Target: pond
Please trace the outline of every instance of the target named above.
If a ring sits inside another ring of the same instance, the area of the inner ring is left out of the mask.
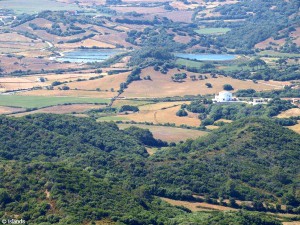
[[[175,56],[179,58],[189,59],[193,60],[206,61],[221,61],[232,60],[236,59],[237,56],[236,55],[220,54],[200,54],[182,53],[176,53]]]
[[[68,61],[74,63],[80,63],[97,62],[101,62],[110,58],[122,52],[121,50],[111,49],[81,49],[73,51],[64,53],[63,56],[57,58],[58,61]]]

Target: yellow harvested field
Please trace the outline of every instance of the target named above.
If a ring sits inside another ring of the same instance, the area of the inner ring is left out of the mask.
[[[300,222],[299,221],[295,221],[293,222],[284,222],[281,224],[286,225],[300,225]]]
[[[121,128],[119,129],[124,129],[130,127],[130,126],[134,126],[145,129],[149,129],[153,134],[154,138],[169,142],[175,142],[184,141],[188,139],[195,139],[197,138],[208,134],[208,132],[201,131],[188,129],[178,128],[174,127],[158,126],[147,125],[139,124],[119,124],[117,125]]]
[[[155,124],[173,123],[178,126],[181,125],[195,126],[196,127],[200,125],[200,120],[198,119],[196,114],[191,113],[190,112],[188,116],[184,117],[180,117],[176,116],[176,112],[180,109],[180,106],[176,106],[174,107],[165,109],[155,110],[146,110],[142,111],[142,109],[140,112],[126,115],[118,115],[118,117],[137,122],[151,122]]]
[[[122,99],[118,99],[114,101],[112,106],[115,107],[121,107],[122,105],[126,105],[141,106],[147,104],[151,103],[150,102],[137,100],[132,100]]]
[[[40,87],[47,86],[47,83],[42,83],[35,80],[35,81],[30,80],[25,78],[17,78],[14,77],[10,78],[0,78],[0,88],[5,90],[8,91],[18,90],[23,89],[27,89],[35,87]]]
[[[230,120],[224,119],[220,119],[214,122],[219,122],[230,123],[234,121]]]
[[[0,41],[3,42],[31,42],[32,39],[26,37],[17,33],[1,33],[0,36]]]
[[[84,81],[78,82],[74,82],[67,84],[71,89],[75,89],[76,88],[79,90],[96,90],[94,89],[99,88],[102,90],[110,90],[112,87],[115,91],[119,90],[120,86],[121,83],[126,81],[129,74],[129,72],[125,72],[127,73],[122,73],[114,75],[108,75],[102,78],[93,80]]]
[[[0,106],[0,114],[8,114],[20,112],[25,111],[25,109],[23,108],[7,107],[5,106]]]
[[[251,81],[247,81],[239,80],[228,77],[219,76],[218,78],[212,78],[208,75],[208,79],[202,80],[192,81],[189,76],[196,73],[185,72],[184,70],[178,71],[174,69],[169,71],[168,74],[162,74],[158,71],[155,71],[151,68],[147,68],[142,71],[141,79],[142,78],[150,74],[152,81],[146,80],[142,80],[131,83],[121,96],[124,97],[147,97],[151,98],[156,97],[169,97],[174,96],[195,95],[202,94],[200,95],[212,94],[216,94],[223,90],[223,84],[230,84],[234,87],[236,91],[240,89],[247,89],[250,87],[258,91],[268,90],[279,89],[283,88],[283,82],[263,81],[258,81],[258,83],[254,83]],[[187,73],[188,77],[185,81],[181,83],[177,82],[173,82],[171,78],[174,74],[183,72]],[[207,88],[205,83],[211,83],[214,88]],[[196,74],[197,76],[200,74]]]
[[[32,114],[39,113],[43,113],[62,114],[81,113],[85,112],[92,109],[97,109],[105,107],[103,105],[87,104],[73,104],[69,105],[61,105],[48,107],[40,109],[34,111],[16,114],[14,115],[18,117],[27,115]]]
[[[177,42],[186,44],[190,42],[191,38],[192,37],[186,36],[182,36],[176,35],[174,38],[175,41]]]
[[[148,104],[140,107],[138,108],[142,111],[160,110],[162,109],[171,107],[180,105],[184,104],[188,104],[191,102],[189,101],[178,101],[176,102],[161,102],[152,104]]]
[[[297,125],[286,127],[288,128],[294,131],[295,131],[295,132],[300,134],[300,120],[298,120],[298,124],[295,124]]]
[[[34,91],[23,92],[18,94],[18,95],[27,96],[49,96],[60,97],[64,96],[77,97],[87,97],[106,98],[112,98],[117,95],[117,92],[112,92],[100,91],[102,92],[95,91],[91,91],[73,90],[32,90]]]
[[[209,125],[205,127],[210,130],[214,130],[219,129],[219,126],[212,125]]]
[[[266,39],[266,40],[259,43],[255,45],[255,48],[258,48],[263,49],[269,46],[273,46],[269,43],[275,43],[279,45],[280,46],[281,46],[285,43],[285,39],[284,38],[277,40],[273,40],[275,39],[271,37],[271,38]]]
[[[189,4],[187,5],[183,3],[185,2],[177,1],[173,1],[170,5],[175,8],[180,9],[178,10],[183,10],[194,9],[198,7],[200,5],[196,4]]]
[[[166,17],[171,20],[175,22],[184,22],[188,23],[192,21],[193,11],[172,11],[170,12],[160,13],[156,14],[163,17]]]
[[[207,210],[208,209],[212,210],[227,211],[236,211],[238,210],[230,207],[228,207],[216,205],[211,204],[202,202],[192,202],[184,201],[174,200],[167,198],[163,198],[161,197],[162,200],[165,201],[174,206],[183,206],[189,209],[194,212],[199,211]]]
[[[300,108],[293,108],[291,109],[290,109],[281,113],[276,117],[280,118],[284,118],[295,117],[300,116]]]
[[[97,73],[88,72],[86,73],[74,73],[56,74],[43,74],[36,76],[29,76],[25,78],[28,79],[32,81],[35,81],[38,77],[42,77],[47,79],[47,80],[50,84],[54,81],[62,81],[60,82],[69,81],[74,81],[78,79],[88,79],[91,77],[95,77],[101,75]]]
[[[88,48],[96,47],[101,48],[114,48],[117,46],[107,43],[96,40],[91,39],[87,39],[85,40],[80,42],[72,43],[68,43],[60,44],[59,46],[60,48],[71,49],[78,48],[82,46]]]

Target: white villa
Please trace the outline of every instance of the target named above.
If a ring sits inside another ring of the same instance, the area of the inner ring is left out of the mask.
[[[232,93],[228,91],[222,91],[217,95],[215,95],[215,99],[214,97],[213,102],[220,103],[234,102],[238,101],[238,99],[233,97]]]

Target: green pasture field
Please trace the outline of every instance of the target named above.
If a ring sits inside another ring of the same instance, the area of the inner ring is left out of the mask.
[[[54,97],[34,96],[30,96],[8,95],[0,95],[0,106],[10,106],[14,107],[33,108],[38,108],[56,105],[68,103],[109,103],[110,99],[90,98],[66,97]]]

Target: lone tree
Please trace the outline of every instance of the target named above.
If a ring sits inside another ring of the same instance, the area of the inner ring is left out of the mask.
[[[227,91],[234,90],[234,88],[229,84],[224,84],[223,87],[223,89]]]
[[[177,111],[176,115],[180,117],[183,117],[188,115],[188,114],[185,110],[181,109],[178,111]]]
[[[204,84],[208,87],[206,88],[212,88],[212,84],[210,83],[209,83]]]

